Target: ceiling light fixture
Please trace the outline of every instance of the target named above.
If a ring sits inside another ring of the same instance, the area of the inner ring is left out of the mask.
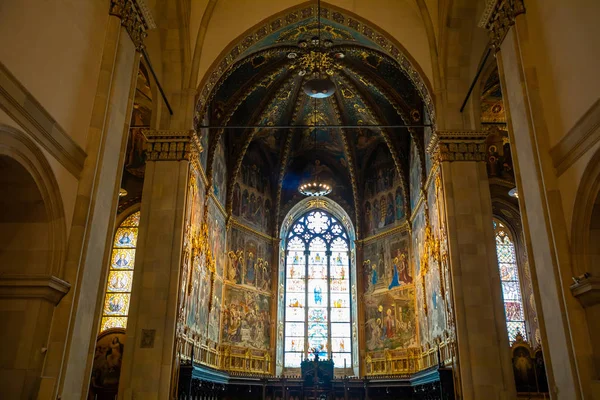
[[[334,94],[336,88],[334,83],[329,76],[333,74],[333,58],[328,54],[322,51],[322,46],[329,47],[333,46],[333,42],[328,39],[321,41],[321,5],[320,0],[318,0],[317,18],[318,26],[318,36],[310,38],[310,45],[317,48],[300,57],[300,69],[297,74],[304,76],[307,72],[311,72],[313,76],[305,84],[303,88],[305,94],[313,98],[327,98]],[[299,41],[299,48],[305,48],[309,46],[309,42],[305,41]],[[296,58],[298,53],[292,52],[288,54],[288,58]],[[338,59],[343,58],[343,53],[337,53],[333,56]]]
[[[518,191],[516,187],[512,189],[508,192],[509,196],[513,197],[518,199],[519,197]]]

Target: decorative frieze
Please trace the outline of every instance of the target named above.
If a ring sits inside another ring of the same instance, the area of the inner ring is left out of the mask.
[[[202,150],[203,150],[198,137],[193,130],[185,131],[153,130],[142,130],[146,140],[145,151],[147,161],[171,161],[188,160],[199,165],[198,156]]]
[[[486,161],[486,146],[485,141],[489,132],[475,131],[437,131],[433,136],[428,146],[427,150],[436,162],[451,161]]]
[[[524,13],[525,11],[523,0],[488,0],[485,10],[479,22],[479,27],[487,29],[489,33],[491,45],[495,51],[499,51],[501,45],[511,26],[514,25],[516,16]]]
[[[147,35],[146,31],[157,27],[148,8],[143,0],[111,0],[109,14],[118,17],[121,21],[121,25],[125,28],[132,40],[137,50],[141,50],[144,46],[143,41]]]

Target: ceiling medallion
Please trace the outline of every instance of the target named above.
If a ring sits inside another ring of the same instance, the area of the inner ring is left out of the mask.
[[[320,161],[316,159],[314,172],[309,179],[306,180],[301,183],[298,189],[301,194],[305,196],[312,197],[318,197],[325,196],[331,193],[332,189],[331,185],[320,180],[319,177],[319,170],[323,167],[320,167]]]
[[[317,19],[318,23],[318,36],[312,37],[309,41],[301,39],[298,43],[298,50],[289,52],[286,57],[291,60],[297,60],[289,69],[297,69],[298,76],[303,76],[307,75],[311,77],[305,83],[303,89],[308,96],[314,98],[327,98],[334,94],[336,87],[334,83],[330,78],[334,73],[334,70],[342,68],[335,62],[344,58],[344,53],[337,51],[330,54],[327,49],[332,48],[334,43],[331,39],[321,39],[321,22],[320,1],[318,1]]]

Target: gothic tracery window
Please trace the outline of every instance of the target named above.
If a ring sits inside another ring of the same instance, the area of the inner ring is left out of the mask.
[[[137,243],[140,212],[138,211],[130,215],[121,223],[116,232],[114,237],[105,296],[103,305],[100,333],[111,328],[126,328],[130,301],[136,247]]]
[[[525,314],[520,283],[519,274],[514,243],[512,235],[506,226],[498,220],[494,219],[494,224],[496,247],[502,290],[506,322],[509,339],[511,345],[516,340],[517,334],[521,334],[524,340],[527,340],[525,324]]]
[[[352,366],[351,324],[350,268],[350,251],[348,234],[340,222],[329,214],[323,211],[318,210],[306,213],[292,225],[286,239],[285,294],[284,367],[299,367],[302,360],[308,357],[312,359],[316,353],[321,358],[332,358],[336,368]]]

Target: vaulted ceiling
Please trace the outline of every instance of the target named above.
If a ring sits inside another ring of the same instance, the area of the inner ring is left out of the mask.
[[[389,151],[400,176],[407,182],[409,178],[409,153],[412,140],[422,141],[423,129],[419,127],[407,128],[390,128],[378,126],[403,125],[423,126],[430,101],[415,82],[419,79],[407,60],[405,66],[390,54],[390,46],[379,36],[352,29],[341,23],[334,13],[322,10],[321,39],[333,42],[324,51],[329,54],[327,71],[336,87],[334,95],[328,98],[315,100],[304,93],[303,86],[311,75],[299,73],[310,49],[310,40],[319,34],[314,8],[308,8],[303,17],[279,29],[275,29],[241,51],[232,50],[235,57],[224,71],[206,98],[205,117],[196,118],[199,131],[202,123],[214,126],[249,127],[244,129],[210,129],[209,138],[212,143],[224,136],[228,168],[228,187],[235,182],[245,159],[260,157],[268,167],[276,213],[281,217],[301,198],[297,188],[302,177],[307,175],[316,157],[324,166],[324,173],[334,182],[334,190],[330,197],[340,203],[354,218],[362,201],[366,174],[383,148]],[[288,129],[288,125],[316,125],[317,149],[314,148],[314,128]],[[318,125],[353,126],[358,128],[319,128]],[[230,195],[227,204],[228,210],[232,201]],[[408,196],[408,184],[404,189]],[[417,147],[423,149],[422,142]]]

